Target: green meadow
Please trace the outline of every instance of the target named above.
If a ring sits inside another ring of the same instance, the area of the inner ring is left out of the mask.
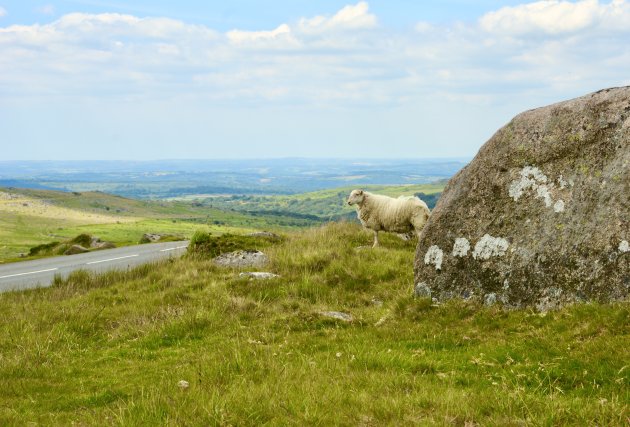
[[[195,202],[173,201],[144,201],[124,198],[99,192],[62,192],[42,190],[0,189],[0,211],[0,262],[21,260],[20,254],[28,253],[30,248],[43,244],[70,239],[80,234],[89,234],[114,243],[119,246],[137,244],[144,233],[173,234],[188,240],[196,230],[212,231],[216,233],[239,232],[243,233],[261,229],[286,230],[310,226],[322,222],[317,219],[300,218],[285,214],[251,214],[201,206]]]
[[[305,215],[324,221],[337,220],[341,218],[353,218],[355,209],[345,203],[350,192],[357,187],[347,186],[338,188],[290,195],[238,195],[222,196],[192,195],[174,200],[193,200],[204,205],[222,209],[230,209],[243,212],[276,213],[283,213]],[[445,185],[444,181],[430,184],[390,185],[365,185],[360,188],[376,193],[387,195],[391,197],[410,196],[421,193],[423,198],[432,208]]]
[[[630,414],[630,306],[626,302],[608,305],[582,304],[543,314],[528,310],[510,311],[458,301],[434,304],[429,300],[413,298],[413,263],[415,243],[384,234],[381,248],[370,249],[371,235],[355,224],[342,222],[282,233],[282,238],[267,242],[222,236],[243,248],[263,250],[271,260],[267,270],[280,276],[266,281],[241,278],[238,270],[215,267],[206,246],[194,243],[186,257],[127,271],[95,275],[80,271],[46,289],[0,294],[0,425],[161,425],[184,426],[211,425],[433,425],[478,426],[628,425]],[[325,316],[331,310],[352,316],[351,322]],[[197,233],[194,242],[211,242],[214,237]]]

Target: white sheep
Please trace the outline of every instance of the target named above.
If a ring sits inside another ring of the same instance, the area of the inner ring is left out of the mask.
[[[370,229],[374,232],[374,247],[379,246],[378,237],[378,231],[384,231],[399,233],[409,233],[414,231],[418,236],[429,218],[430,211],[425,202],[416,197],[408,197],[402,196],[398,198],[392,198],[387,196],[374,194],[358,189],[354,189],[350,194],[347,201],[348,205],[355,205],[357,211],[357,215],[361,223],[365,228]]]

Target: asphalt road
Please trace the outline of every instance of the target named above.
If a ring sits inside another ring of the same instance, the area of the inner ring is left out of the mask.
[[[157,243],[103,250],[74,255],[53,257],[7,264],[0,264],[0,292],[50,286],[55,275],[66,277],[72,272],[81,269],[96,272],[101,272],[116,269],[122,270],[147,263],[175,256],[179,257],[185,252],[189,242],[185,241]]]

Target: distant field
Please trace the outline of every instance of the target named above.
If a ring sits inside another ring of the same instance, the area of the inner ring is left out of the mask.
[[[354,209],[345,203],[348,194],[354,187],[348,186],[334,189],[291,195],[265,196],[239,195],[210,197],[206,194],[155,201],[130,199],[101,192],[67,192],[25,189],[0,189],[0,261],[17,260],[33,246],[72,238],[81,233],[93,235],[120,246],[136,244],[144,233],[176,234],[188,239],[198,229],[217,233],[250,231],[262,229],[279,230],[313,226],[324,222],[344,219],[355,220]],[[423,198],[429,203],[442,191],[444,183],[405,185],[374,185],[362,186],[370,191],[395,197],[402,195],[424,194]]]
[[[259,229],[287,229],[312,225],[317,221],[280,215],[256,215],[225,211],[204,206],[194,206],[189,202],[140,201],[98,192],[73,193],[43,190],[0,189],[0,262],[16,260],[33,246],[68,239],[82,233],[94,235],[118,245],[136,244],[144,233],[176,234],[188,239],[198,229],[219,233],[252,231]]]
[[[322,221],[353,217],[355,209],[344,203],[348,195],[357,186],[346,186],[338,188],[291,195],[260,196],[252,195],[233,195],[225,196],[191,195],[174,199],[178,200],[195,201],[204,205],[224,209],[233,209],[239,211],[268,213],[273,212],[282,212],[319,217]],[[436,200],[436,196],[443,190],[445,182],[428,184],[392,185],[367,185],[359,187],[369,191],[394,197],[422,194],[427,196],[420,196],[432,207]]]

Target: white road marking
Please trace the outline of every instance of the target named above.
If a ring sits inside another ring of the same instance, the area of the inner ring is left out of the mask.
[[[8,278],[13,277],[25,275],[34,274],[45,272],[55,271],[59,269],[57,268],[53,268],[51,269],[41,270],[37,271],[29,272],[14,274],[10,275],[0,276],[0,279]]]
[[[95,261],[86,263],[86,265],[88,265],[106,262],[123,259],[127,258],[138,257],[139,255],[140,254],[135,254],[133,255],[125,256],[114,258],[103,260]]]
[[[169,248],[160,250],[160,252],[163,252],[175,250],[185,248],[188,246],[179,246],[177,247]]]

